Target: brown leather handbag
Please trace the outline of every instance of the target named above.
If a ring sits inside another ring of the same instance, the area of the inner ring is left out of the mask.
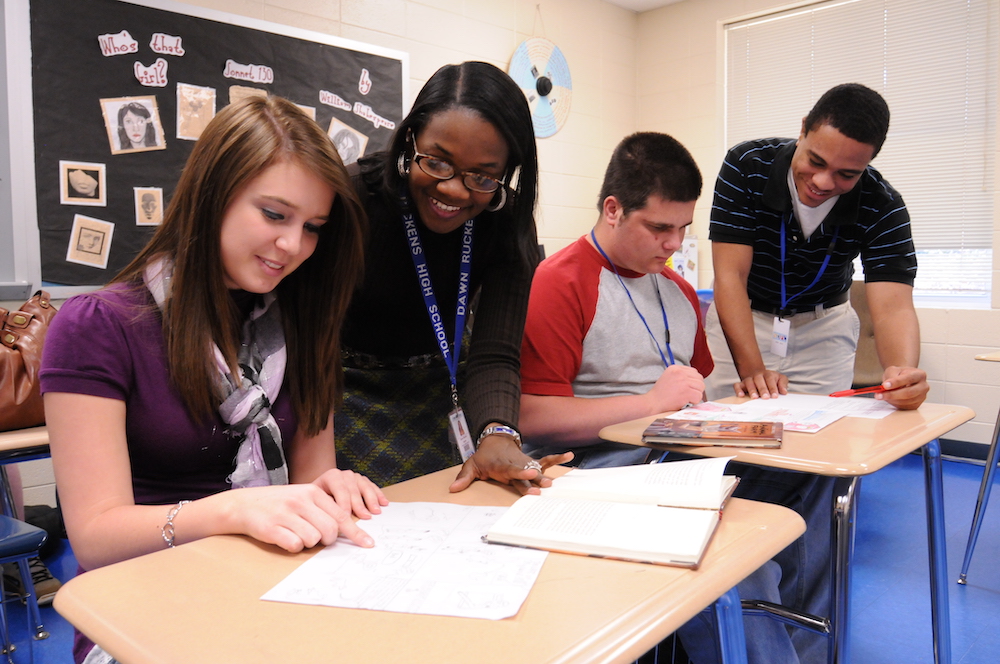
[[[18,311],[11,311],[0,307],[0,431],[44,425],[43,402],[39,391],[38,372],[40,368],[43,344],[48,327],[57,310],[51,303],[48,292],[39,290]]]

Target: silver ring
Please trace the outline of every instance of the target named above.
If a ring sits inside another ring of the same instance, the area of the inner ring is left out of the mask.
[[[526,463],[523,469],[525,470],[532,469],[542,472],[542,467],[540,463],[536,460],[532,459]]]

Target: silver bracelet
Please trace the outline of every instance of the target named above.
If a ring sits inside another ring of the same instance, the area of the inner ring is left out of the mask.
[[[513,439],[520,450],[522,444],[521,437],[519,433],[513,428],[501,425],[497,425],[484,428],[476,443],[477,450],[481,443],[487,436],[494,435],[502,435]]]
[[[168,513],[167,519],[165,524],[161,529],[162,537],[168,548],[174,548],[175,544],[175,527],[173,521],[185,504],[192,502],[189,500],[181,500],[177,505],[172,507]]]

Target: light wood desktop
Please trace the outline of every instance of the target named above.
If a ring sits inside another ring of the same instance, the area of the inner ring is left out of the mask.
[[[721,596],[804,531],[804,522],[795,512],[776,506],[734,499],[727,505],[722,522],[699,570],[695,570],[551,553],[524,605],[514,618],[496,621],[309,606],[262,601],[258,598],[316,552],[289,554],[242,536],[215,536],[82,574],[64,585],[55,599],[56,610],[125,664],[189,662],[378,662],[431,660],[439,663],[582,662],[631,662]],[[508,505],[518,497],[511,488],[480,481],[462,493],[450,494],[447,489],[458,469],[454,468],[386,488],[387,497],[396,501],[435,501],[474,505]]]
[[[862,476],[872,473],[911,452],[922,448],[925,470],[931,591],[931,610],[935,663],[946,664],[951,662],[949,606],[947,591],[940,448],[937,438],[975,416],[968,407],[925,403],[913,411],[897,411],[882,419],[843,418],[816,433],[786,432],[780,449],[671,446],[654,444],[646,445],[657,449],[676,450],[703,456],[735,456],[738,461],[755,465],[800,471],[841,478],[835,488],[831,519],[834,546],[833,567],[832,614],[830,618],[830,662],[849,662],[850,564],[853,550],[857,484]],[[642,431],[657,415],[603,428],[600,433],[601,439],[642,446]],[[722,401],[739,404],[747,400],[733,397]]]
[[[0,464],[32,460],[49,456],[49,441],[46,426],[34,427],[0,432]]]
[[[918,410],[896,412],[883,419],[843,418],[816,433],[785,432],[782,448],[742,448],[698,447],[652,444],[646,445],[655,449],[683,451],[702,456],[736,456],[737,461],[758,465],[839,477],[860,476],[875,472],[972,418],[975,413],[967,407],[924,403]],[[643,430],[658,416],[652,416],[602,428],[599,437],[609,441],[640,445]],[[726,403],[741,403],[749,400],[734,398],[720,400]]]

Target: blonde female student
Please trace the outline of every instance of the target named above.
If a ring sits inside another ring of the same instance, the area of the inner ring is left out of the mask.
[[[105,289],[68,299],[48,334],[41,373],[53,462],[69,539],[84,571],[214,534],[241,533],[295,552],[343,536],[364,547],[374,544],[350,517],[369,518],[388,502],[379,489],[363,475],[336,469],[331,412],[343,389],[339,347],[340,322],[361,269],[364,215],[333,143],[315,123],[287,99],[254,97],[228,106],[214,118],[195,146],[156,236]],[[74,646],[75,662],[110,660],[79,633]]]

